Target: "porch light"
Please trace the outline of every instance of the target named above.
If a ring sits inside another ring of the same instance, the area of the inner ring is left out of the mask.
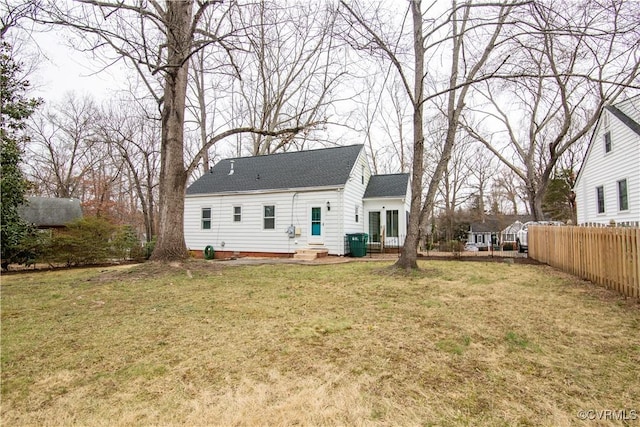
[[[328,211],[330,211],[330,203],[328,200],[326,204],[327,210]]]

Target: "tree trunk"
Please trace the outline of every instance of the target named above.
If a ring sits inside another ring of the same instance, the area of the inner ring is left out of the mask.
[[[184,121],[188,72],[188,57],[191,46],[191,35],[189,34],[192,22],[192,0],[167,2],[167,32],[168,68],[166,72],[164,98],[162,114],[161,167],[159,210],[159,228],[158,239],[151,260],[180,260],[189,257],[184,237],[184,201],[186,185],[186,172],[184,162]]]
[[[420,213],[422,205],[422,183],[424,171],[424,146],[423,121],[424,53],[422,23],[421,0],[414,0],[411,4],[411,9],[413,21],[414,53],[415,64],[414,73],[413,126],[414,143],[411,191],[412,189],[410,212],[407,235],[398,260],[394,266],[406,270],[417,269],[417,252],[419,240]]]
[[[535,221],[541,221],[545,220],[544,213],[542,208],[544,199],[548,188],[548,180],[544,180],[532,191],[528,191],[529,205],[532,214]]]

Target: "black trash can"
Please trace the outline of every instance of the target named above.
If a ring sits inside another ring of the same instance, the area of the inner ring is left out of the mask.
[[[364,233],[353,233],[351,234],[347,234],[347,239],[349,243],[350,251],[352,257],[362,257],[366,256],[367,248],[368,234]]]

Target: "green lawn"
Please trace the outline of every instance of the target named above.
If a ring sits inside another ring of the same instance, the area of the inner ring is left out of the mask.
[[[343,425],[598,425],[593,421],[579,421],[578,410],[640,410],[640,305],[542,266],[473,262],[422,262],[423,272],[409,277],[389,273],[387,261],[311,266],[300,265],[224,266],[217,262],[191,261],[182,265],[157,265],[3,275],[1,287],[1,363],[2,399],[0,423],[4,426],[29,425]]]

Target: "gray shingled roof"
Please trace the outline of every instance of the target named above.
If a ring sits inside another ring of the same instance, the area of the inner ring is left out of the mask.
[[[630,117],[626,115],[626,114],[616,107],[608,104],[605,108],[632,130],[637,134],[640,135],[640,125]]]
[[[34,224],[39,227],[61,227],[74,220],[82,218],[82,211],[79,199],[36,197],[27,197],[27,202],[19,208],[20,215],[28,224]]]
[[[407,192],[407,188],[409,180],[409,173],[403,173],[401,174],[377,175],[372,176],[369,182],[363,198],[404,197]]]
[[[205,174],[188,187],[186,194],[189,195],[268,190],[318,187],[341,186],[345,185],[356,161],[364,145],[352,145],[343,147],[338,147],[314,150],[229,159],[222,160],[213,167],[210,173]],[[231,162],[233,162],[233,174],[230,174]]]
[[[470,232],[479,233],[500,232],[516,221],[523,223],[534,220],[532,215],[486,215],[483,222],[478,221],[472,222]]]

